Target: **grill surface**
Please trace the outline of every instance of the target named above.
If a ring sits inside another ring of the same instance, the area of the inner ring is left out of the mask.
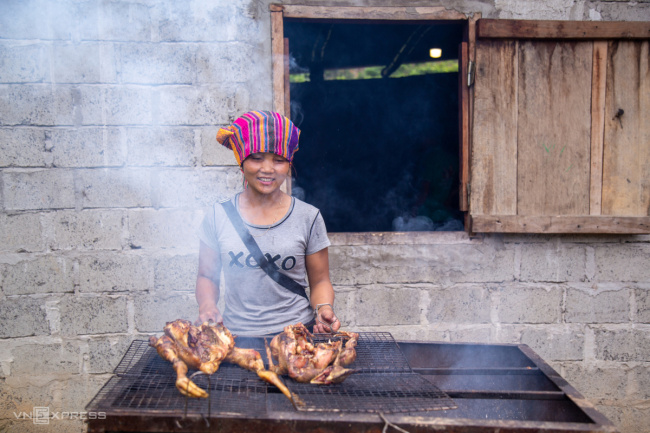
[[[210,392],[210,399],[186,399],[174,388],[175,374],[171,366],[143,341],[135,341],[122,360],[113,377],[88,405],[88,410],[98,412],[100,416],[88,420],[88,433],[123,432],[184,432],[207,433],[218,430],[224,433],[252,432],[290,432],[321,433],[325,431],[344,431],[352,433],[369,433],[387,429],[389,422],[412,433],[448,432],[465,433],[617,433],[615,427],[545,362],[526,345],[486,344],[399,341],[396,347],[389,333],[363,333],[357,347],[358,357],[352,367],[361,371],[348,377],[343,384],[323,387],[298,384],[289,379],[284,382],[309,405],[299,412],[276,388],[260,381],[255,374],[227,364],[209,378],[204,375],[194,377],[195,382]],[[264,340],[259,337],[241,337],[236,340],[239,347],[256,349],[264,356]],[[424,378],[444,395],[428,394],[432,389],[422,385],[418,378]],[[436,411],[420,407],[422,401],[439,405]],[[381,404],[388,401],[398,403],[388,409]],[[444,408],[450,403],[458,406],[452,410]]]
[[[210,399],[189,399],[182,396],[175,387],[176,374],[170,363],[162,359],[146,340],[134,340],[114,372],[117,376],[109,381],[88,406],[92,410],[125,412],[154,410],[158,413],[177,413],[209,415],[216,413],[229,413],[257,416],[265,413],[267,393],[279,393],[277,389],[258,378],[256,374],[230,364],[222,364],[218,372],[209,377],[200,373],[194,375],[192,379],[197,385],[209,391]],[[287,386],[305,404],[296,407],[299,411],[314,412],[368,412],[399,413],[454,409],[455,405],[448,395],[411,369],[406,358],[390,334],[380,332],[376,333],[361,333],[357,347],[357,359],[350,367],[358,371],[342,383],[324,386],[298,383],[289,378],[283,378]],[[266,361],[263,340],[252,338],[237,339],[237,347],[257,349]],[[314,342],[327,341],[328,336],[315,335]]]

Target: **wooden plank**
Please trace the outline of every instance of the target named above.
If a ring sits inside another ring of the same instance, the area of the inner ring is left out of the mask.
[[[284,115],[284,46],[283,23],[283,13],[280,11],[275,11],[271,13],[271,37],[272,59],[272,65],[273,105],[273,110]]]
[[[284,44],[284,51],[285,55],[283,56],[284,62],[283,74],[284,78],[283,87],[284,85],[284,114],[287,118],[291,118],[290,101],[290,59],[289,38],[283,38]],[[286,188],[284,192],[291,196],[292,192],[292,177],[290,172],[290,174],[285,181]],[[291,166],[291,170],[293,170],[293,166]]]
[[[519,45],[519,80],[517,140],[518,146],[517,215],[588,215],[589,207],[591,104],[592,43],[571,41],[521,41]]]
[[[593,45],[593,55],[591,103],[591,141],[590,164],[590,215],[601,215],[602,191],[603,147],[604,133],[605,100],[607,55],[607,41],[595,41]]]
[[[517,145],[516,141],[517,119],[517,43],[513,41],[477,41],[474,93],[474,117],[473,121],[470,196],[470,210],[472,214],[516,214],[517,178]]]
[[[475,232],[482,233],[494,232],[499,233],[571,233],[594,234],[650,234],[650,217],[621,217],[584,215],[580,216],[530,216],[508,215],[472,215],[472,226]]]
[[[444,7],[363,7],[315,6],[293,5],[283,5],[284,16],[288,18],[333,19],[389,20],[463,20],[468,19],[466,15],[460,12],[448,9]]]
[[[650,215],[650,124],[649,120],[650,106],[650,41],[614,41],[609,44],[608,55],[605,112],[602,213],[606,215],[645,216]],[[624,111],[622,115],[616,116],[619,109]]]
[[[459,179],[460,183],[459,192],[459,205],[461,211],[467,211],[469,207],[467,186],[469,181],[469,101],[468,96],[469,90],[467,80],[468,52],[468,44],[464,42],[459,45],[459,71],[458,84],[459,88],[458,92],[459,96],[459,136],[460,140],[459,151],[460,168],[459,173]]]
[[[289,39],[284,37],[284,51],[285,55],[283,57],[284,61],[283,74],[284,82],[283,80],[284,94],[284,114],[287,118],[291,118],[290,101],[290,58]]]
[[[468,52],[468,61],[471,61],[475,66],[476,62],[476,21],[481,18],[481,13],[475,13],[469,18],[467,26]],[[470,159],[472,154],[473,131],[474,95],[474,84],[472,83],[468,90],[468,114],[469,118],[468,131],[469,136],[468,141],[468,150],[467,154]],[[471,219],[469,216],[469,212],[464,213],[464,228],[467,233],[472,233],[471,223]],[[471,193],[471,182],[467,184],[468,205],[469,205]],[[470,163],[467,168],[467,176],[471,179],[472,167]],[[471,204],[468,210],[468,212],[471,208]]]
[[[478,38],[510,38],[533,39],[541,38],[546,39],[623,39],[650,38],[650,22],[574,21],[530,20],[516,20],[482,19],[478,21]]]

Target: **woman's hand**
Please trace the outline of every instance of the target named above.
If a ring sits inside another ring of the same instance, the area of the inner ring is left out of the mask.
[[[339,330],[341,326],[341,324],[339,320],[336,316],[332,308],[328,305],[324,305],[319,308],[317,314],[316,322],[313,329],[313,333],[333,333]]]
[[[217,306],[213,303],[207,303],[199,306],[199,317],[195,323],[196,326],[211,320],[216,323],[223,323],[223,319],[221,314]]]

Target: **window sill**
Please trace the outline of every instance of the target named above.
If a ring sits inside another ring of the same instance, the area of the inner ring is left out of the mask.
[[[425,245],[432,244],[436,245],[445,244],[461,244],[474,243],[483,239],[483,235],[469,236],[465,231],[446,232],[363,232],[349,233],[343,232],[327,234],[333,246],[379,245]]]

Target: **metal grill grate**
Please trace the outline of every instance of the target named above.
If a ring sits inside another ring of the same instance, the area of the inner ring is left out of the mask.
[[[357,358],[351,367],[362,373],[389,372],[412,372],[407,360],[390,333],[386,332],[366,332],[360,334],[359,341],[356,348]],[[149,347],[149,340],[134,340],[124,356],[113,372],[119,376],[128,375],[157,374],[168,375],[171,367],[169,363],[161,358],[154,349]],[[251,348],[259,351],[263,358],[266,366],[268,364],[263,339],[255,339],[247,338],[242,340],[242,345],[237,339],[237,346],[243,348]],[[322,334],[314,334],[314,343],[325,342],[333,337]]]
[[[208,415],[216,413],[225,413],[249,415],[258,415],[266,411],[266,397],[267,385],[259,380],[255,374],[233,367],[220,370],[223,374],[208,376],[201,374],[195,375],[192,379],[198,386],[209,392],[209,399],[186,398],[179,393],[175,386],[176,375],[172,369],[168,375],[153,375],[112,377],[88,405],[88,410],[128,413],[139,413],[151,411],[162,414],[195,414]]]
[[[343,383],[325,386],[316,386],[308,384],[300,384],[287,379],[287,386],[300,397],[304,405],[297,407],[298,411],[349,412],[400,413],[451,409],[456,408],[455,404],[446,394],[416,373],[400,373],[394,374],[388,373],[374,374],[363,373],[349,376]]]
[[[188,399],[181,395],[175,387],[176,374],[170,363],[162,359],[146,340],[134,340],[114,372],[118,377],[112,378],[89,405],[94,410],[129,411],[133,412],[152,411],[178,414],[184,411],[205,415],[211,413],[231,413],[258,416],[266,411],[266,395],[270,386],[258,378],[256,374],[231,364],[222,364],[218,372],[209,377],[200,373],[191,379],[200,387],[209,391],[209,399]],[[304,404],[296,409],[303,411],[404,413],[456,408],[454,402],[437,387],[412,371],[405,356],[389,332],[368,332],[360,334],[357,350],[357,360],[349,367],[358,371],[342,383],[324,386],[298,383],[289,378],[283,378],[289,389],[299,397]],[[263,339],[248,337],[236,340],[238,347],[258,349],[268,366]],[[314,338],[315,343],[332,339],[330,335],[316,334]]]

